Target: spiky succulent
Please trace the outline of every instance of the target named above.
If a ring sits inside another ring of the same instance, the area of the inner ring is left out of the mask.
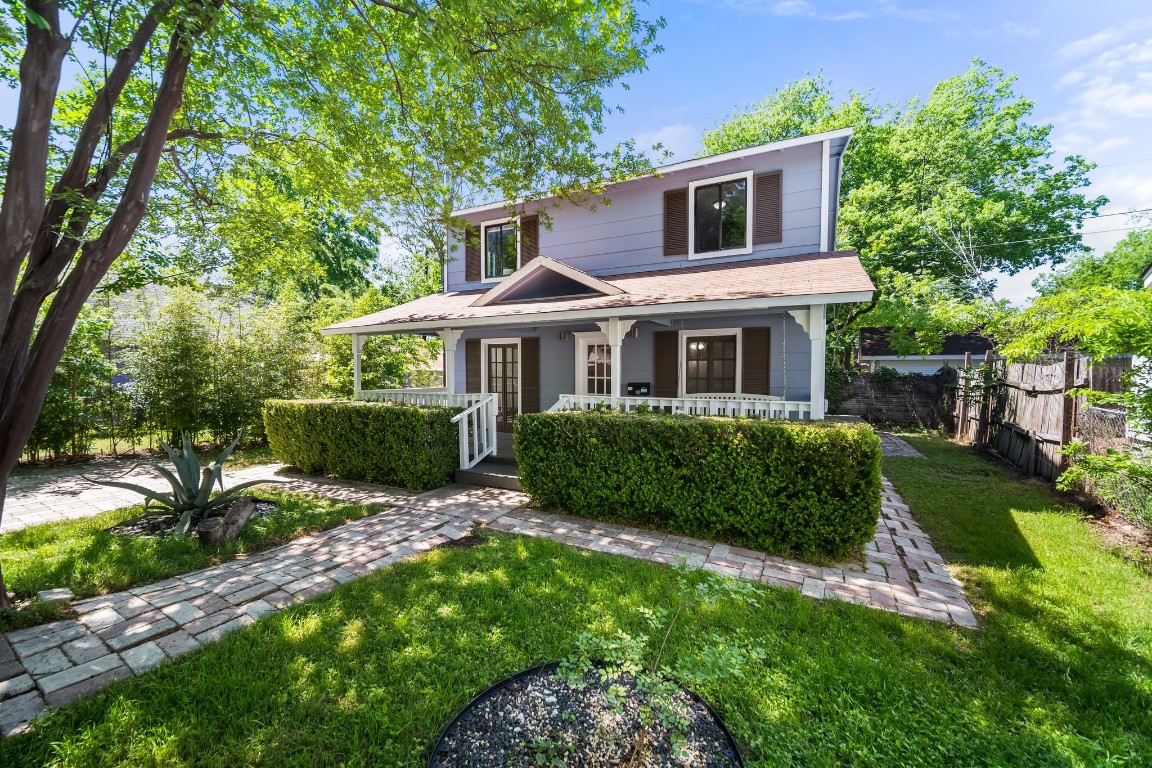
[[[145,497],[145,508],[152,502],[168,508],[180,516],[174,532],[182,539],[214,509],[233,500],[238,492],[256,485],[278,482],[274,480],[255,480],[239,484],[225,491],[222,478],[222,466],[241,439],[241,433],[208,467],[201,467],[191,441],[187,434],[182,433],[182,451],[178,453],[162,441],[161,445],[175,465],[175,472],[157,463],[150,463],[171,485],[172,493],[158,492],[140,485],[126,482],[88,479],[92,482],[104,486],[126,489],[139,493]],[[218,483],[222,492],[213,497],[212,490]]]

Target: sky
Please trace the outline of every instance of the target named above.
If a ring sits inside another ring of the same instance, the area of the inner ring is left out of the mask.
[[[612,101],[626,111],[609,118],[604,144],[634,137],[643,148],[660,141],[681,160],[701,152],[701,134],[740,107],[762,100],[774,90],[808,73],[822,72],[837,92],[870,90],[878,103],[903,102],[913,97],[926,98],[939,81],[964,72],[974,57],[1019,76],[1016,91],[1035,102],[1033,121],[1053,125],[1051,139],[1056,158],[1078,153],[1099,165],[1091,174],[1090,196],[1105,195],[1111,201],[1101,212],[1109,214],[1152,208],[1152,6],[1149,2],[968,0],[921,1],[855,0],[651,0],[646,13],[665,18],[667,25],[657,41],[666,49],[650,59],[648,69],[611,92]],[[1139,225],[1127,215],[1110,215],[1086,222],[1084,242],[1101,253],[1127,234],[1116,230]],[[1036,271],[998,278],[998,296],[1020,303],[1031,295]]]

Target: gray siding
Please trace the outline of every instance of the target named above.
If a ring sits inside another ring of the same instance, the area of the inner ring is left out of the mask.
[[[719,263],[775,255],[785,256],[820,250],[821,166],[822,146],[818,143],[773,152],[753,159],[734,159],[699,168],[678,171],[659,178],[652,177],[625,182],[607,193],[610,203],[592,209],[567,203],[546,210],[551,219],[551,228],[540,225],[540,253],[593,274],[606,275],[683,266],[688,264]],[[697,259],[663,256],[663,191],[687,186],[690,182],[749,170],[764,172],[782,169],[782,211],[783,239],[781,243],[757,246],[751,255]],[[465,280],[463,250],[456,241],[447,270],[448,290],[464,290],[488,287],[492,284],[470,283]],[[467,216],[468,222],[476,224],[508,215],[502,210]]]
[[[622,385],[632,382],[651,382],[653,375],[652,333],[659,330],[703,330],[711,328],[771,327],[771,394],[794,400],[808,400],[810,395],[810,342],[805,331],[789,314],[773,313],[752,315],[721,315],[674,320],[670,326],[647,321],[637,322],[638,338],[625,338],[622,348]],[[456,391],[463,392],[465,387],[464,338],[517,338],[534,335],[540,338],[540,406],[545,411],[563,394],[575,392],[575,339],[571,332],[599,330],[592,324],[542,327],[537,328],[515,327],[465,331],[458,349],[456,371]],[[568,339],[560,341],[560,330],[569,330]]]

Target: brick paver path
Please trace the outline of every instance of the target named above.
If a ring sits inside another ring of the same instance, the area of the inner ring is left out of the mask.
[[[138,484],[153,490],[170,491],[170,485],[150,467],[122,459],[101,458],[79,467],[39,468],[20,468],[8,480],[3,518],[0,522],[0,533],[18,530],[31,525],[89,516],[141,503],[141,497],[135,492],[96,485],[85,479],[116,480]],[[225,468],[224,479],[226,487],[250,480],[272,477],[281,465],[271,464],[232,471]]]
[[[880,431],[876,431],[882,443],[882,451],[885,456],[896,457],[923,458],[923,455],[907,441],[900,437],[891,433]]]
[[[665,563],[685,562],[723,574],[800,591],[812,598],[842,600],[902,614],[974,627],[977,623],[960,584],[952,576],[887,480],[875,539],[867,545],[863,562],[821,567],[695,539],[544,513],[525,507],[526,495],[506,490],[457,485],[418,495],[381,487],[286,474],[289,489],[320,493],[358,502],[384,502],[396,505],[386,511],[264,552],[124,592],[76,602],[77,618],[8,633],[0,639],[0,732],[7,734],[20,730],[49,707],[60,706],[217,639],[268,614],[437,545],[463,537],[479,524],[524,535],[548,537],[576,547]]]

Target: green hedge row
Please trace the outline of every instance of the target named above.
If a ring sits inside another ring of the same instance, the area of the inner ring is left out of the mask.
[[[519,414],[515,422],[515,442],[521,482],[539,506],[593,518],[608,516],[641,524],[655,524],[674,533],[735,543],[778,554],[842,558],[873,538],[881,501],[880,440],[867,425],[595,412]]]
[[[368,481],[417,490],[436,488],[452,482],[458,463],[458,427],[450,421],[460,409],[432,407],[410,407],[384,403],[331,400],[266,400],[262,410],[270,448],[276,458],[310,473],[324,473],[347,479]]]

